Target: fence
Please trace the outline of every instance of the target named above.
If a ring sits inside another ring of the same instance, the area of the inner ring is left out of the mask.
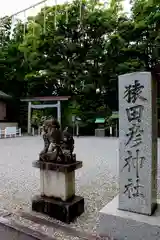
[[[21,135],[21,128],[13,127],[6,127],[4,130],[0,129],[0,138],[7,138],[16,137],[20,137]]]

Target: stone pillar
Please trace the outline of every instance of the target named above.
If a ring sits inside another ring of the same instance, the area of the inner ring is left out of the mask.
[[[75,163],[67,164],[63,164],[51,162],[35,161],[33,164],[33,166],[40,169],[40,195],[33,198],[32,205],[32,210],[39,212],[44,213],[56,219],[64,222],[69,223],[84,212],[84,198],[79,196],[75,196],[75,170],[82,167],[82,161],[76,161]]]
[[[110,126],[110,136],[112,136],[112,131],[113,133],[112,129],[112,126]]]
[[[143,72],[139,73],[135,73],[123,75],[119,77],[119,174],[120,182],[119,205],[119,209],[150,215],[151,215],[156,206],[157,190],[157,132],[156,89],[150,73],[148,72]]]
[[[77,121],[76,126],[76,135],[78,138],[79,134],[79,123]]]
[[[31,134],[31,102],[28,102],[28,134]]]
[[[61,102],[59,100],[57,103],[57,118],[60,125],[61,127]]]
[[[151,72],[138,72],[136,73],[126,74],[119,77],[119,186],[120,184],[119,195],[116,197],[100,211],[100,223],[98,231],[101,235],[108,235],[116,239],[120,239],[139,240],[143,239],[147,240],[160,239],[160,219],[156,216],[152,215],[156,209],[157,205],[157,113],[156,94],[157,96],[156,81],[152,77]],[[157,212],[159,212],[159,208],[157,208]]]

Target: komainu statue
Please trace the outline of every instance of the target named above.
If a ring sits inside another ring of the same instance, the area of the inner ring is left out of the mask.
[[[74,140],[72,134],[69,133],[67,128],[62,132],[60,129],[60,125],[58,121],[55,119],[51,119],[49,120],[45,120],[43,126],[43,131],[44,149],[41,151],[40,156],[40,160],[43,161],[59,163],[65,164],[75,162],[76,160],[76,156],[73,152],[74,148]]]

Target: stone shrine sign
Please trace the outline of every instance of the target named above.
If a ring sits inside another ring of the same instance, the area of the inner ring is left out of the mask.
[[[157,199],[157,107],[156,98],[157,96],[156,77],[149,72],[137,72],[119,76],[119,185],[120,187],[119,194],[100,211],[99,224],[97,231],[101,237],[108,235],[114,239],[141,240],[155,240],[160,239],[160,205]]]
[[[156,98],[156,86],[152,86],[156,83],[152,80],[151,73],[147,72],[141,72],[139,73],[132,73],[119,76],[119,174],[120,182],[119,205],[119,209],[149,215],[156,209],[157,188],[157,129]]]

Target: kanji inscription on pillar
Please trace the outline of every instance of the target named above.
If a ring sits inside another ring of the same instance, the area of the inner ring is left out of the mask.
[[[157,189],[156,179],[157,175],[157,122],[156,99],[156,83],[149,72],[139,72],[135,73],[127,74],[119,76],[119,159],[119,170],[120,184],[119,205],[119,209],[150,215],[151,215],[156,205]]]

